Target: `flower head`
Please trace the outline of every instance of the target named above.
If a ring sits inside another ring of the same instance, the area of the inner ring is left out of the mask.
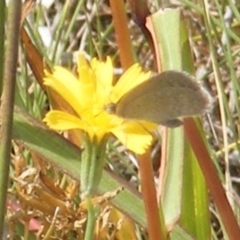
[[[44,79],[44,84],[56,92],[70,106],[73,111],[59,110],[52,110],[45,116],[44,120],[50,128],[57,130],[81,129],[89,135],[90,139],[95,139],[100,142],[106,134],[111,133],[117,137],[128,149],[142,155],[151,143],[152,139],[151,132],[156,128],[156,124],[144,121],[138,121],[130,119],[124,119],[106,111],[106,106],[117,103],[121,98],[125,94],[134,87],[146,80],[150,77],[150,73],[144,73],[139,65],[135,64],[126,71],[120,78],[117,83],[113,86],[113,68],[111,59],[108,56],[105,62],[99,61],[94,57],[88,64],[83,54],[78,55],[78,78],[69,71],[62,67],[57,66],[53,68],[53,73],[46,72],[46,76]]]

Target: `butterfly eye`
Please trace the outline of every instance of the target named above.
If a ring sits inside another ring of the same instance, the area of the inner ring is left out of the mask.
[[[110,103],[104,106],[104,110],[110,114],[115,114],[116,110],[116,105],[114,103]]]

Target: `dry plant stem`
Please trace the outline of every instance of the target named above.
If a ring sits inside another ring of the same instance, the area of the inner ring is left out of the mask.
[[[141,180],[141,189],[146,213],[148,230],[149,238],[150,240],[154,240],[158,239],[159,240],[166,239],[167,232],[165,228],[165,223],[160,221],[159,212],[162,210],[158,208],[157,196],[153,177],[153,170],[149,152],[147,153],[139,156],[138,159],[139,165],[139,169]]]
[[[130,8],[131,8],[131,14],[132,12],[134,22],[136,23],[141,30],[145,37],[151,49],[153,56],[154,54],[154,59],[156,59],[155,53],[156,54],[155,50],[152,36],[149,30],[146,26],[146,21],[147,17],[151,14],[148,8],[148,2],[145,0],[128,0]]]
[[[186,135],[197,158],[201,169],[205,177],[210,193],[217,208],[221,217],[221,219],[225,227],[227,233],[230,240],[234,240],[239,239],[240,234],[240,230],[237,222],[233,212],[228,201],[223,187],[218,177],[216,170],[203,141],[199,133],[195,123],[193,119],[188,118],[184,120],[184,130]]]
[[[161,149],[160,160],[159,160],[161,164],[160,167],[159,172],[158,183],[157,196],[159,202],[161,199],[161,195],[164,188],[164,174],[166,170],[166,166],[167,152],[167,143],[168,131],[166,127],[163,127],[162,134],[162,142]]]
[[[49,65],[45,62],[44,63],[44,59],[38,50],[32,42],[32,41],[29,35],[26,30],[22,26],[21,33],[21,40],[24,46],[25,50],[26,58],[27,58],[27,62],[29,65],[35,77],[43,90],[46,90],[46,86],[43,85],[43,79],[45,75],[44,74],[44,69],[45,69],[50,72],[51,72],[51,69]]]
[[[125,11],[124,4],[123,0],[117,0],[119,1],[113,0],[108,1],[110,2],[112,13],[114,26],[116,34],[117,45],[118,45],[121,63],[122,67],[126,70],[129,67],[134,63],[134,61],[131,42],[130,37],[127,21],[127,19]]]
[[[3,91],[1,109],[1,119],[0,142],[0,194],[0,239],[2,239],[3,231],[4,220],[6,199],[8,184],[8,177],[10,160],[12,129],[13,115],[14,97],[15,81],[17,64],[18,52],[19,31],[20,27],[21,7],[21,1],[12,0],[10,3],[8,12],[7,33],[7,42],[6,46],[4,67],[3,80]]]
[[[4,37],[2,36],[5,36],[5,29],[4,31],[5,24],[4,19],[5,21],[5,1],[0,1],[0,37],[1,35],[0,40],[0,63],[4,62],[3,61],[4,57]],[[3,82],[2,84],[3,70],[3,65],[1,63],[0,69],[0,96],[2,92],[2,86]]]

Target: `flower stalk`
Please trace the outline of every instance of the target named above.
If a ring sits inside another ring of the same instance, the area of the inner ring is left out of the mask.
[[[84,239],[85,240],[93,240],[94,238],[94,231],[98,215],[99,215],[100,209],[99,205],[94,206],[93,202],[92,201],[91,197],[88,197],[86,198],[87,204],[88,213],[87,224]]]

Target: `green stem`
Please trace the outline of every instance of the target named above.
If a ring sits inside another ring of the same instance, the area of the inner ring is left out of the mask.
[[[0,62],[2,63],[4,60],[4,44],[5,28],[5,1],[0,1]],[[3,84],[1,80],[2,80],[3,74],[3,64],[1,64],[0,69],[0,96],[2,93],[2,84]]]
[[[91,197],[88,197],[86,198],[88,211],[87,225],[85,233],[84,240],[93,240],[94,238],[94,231],[97,218],[99,214],[99,209],[98,207],[93,205]]]
[[[8,178],[10,161],[12,130],[13,115],[14,95],[16,72],[17,66],[19,39],[20,22],[21,12],[21,1],[12,0],[9,4],[8,14],[7,31],[7,41],[6,46],[4,66],[3,85],[3,93],[1,97],[2,102],[1,107],[1,118],[0,141],[0,205],[0,239],[2,239],[3,232],[4,228],[4,219],[6,207],[6,200],[8,185]]]

